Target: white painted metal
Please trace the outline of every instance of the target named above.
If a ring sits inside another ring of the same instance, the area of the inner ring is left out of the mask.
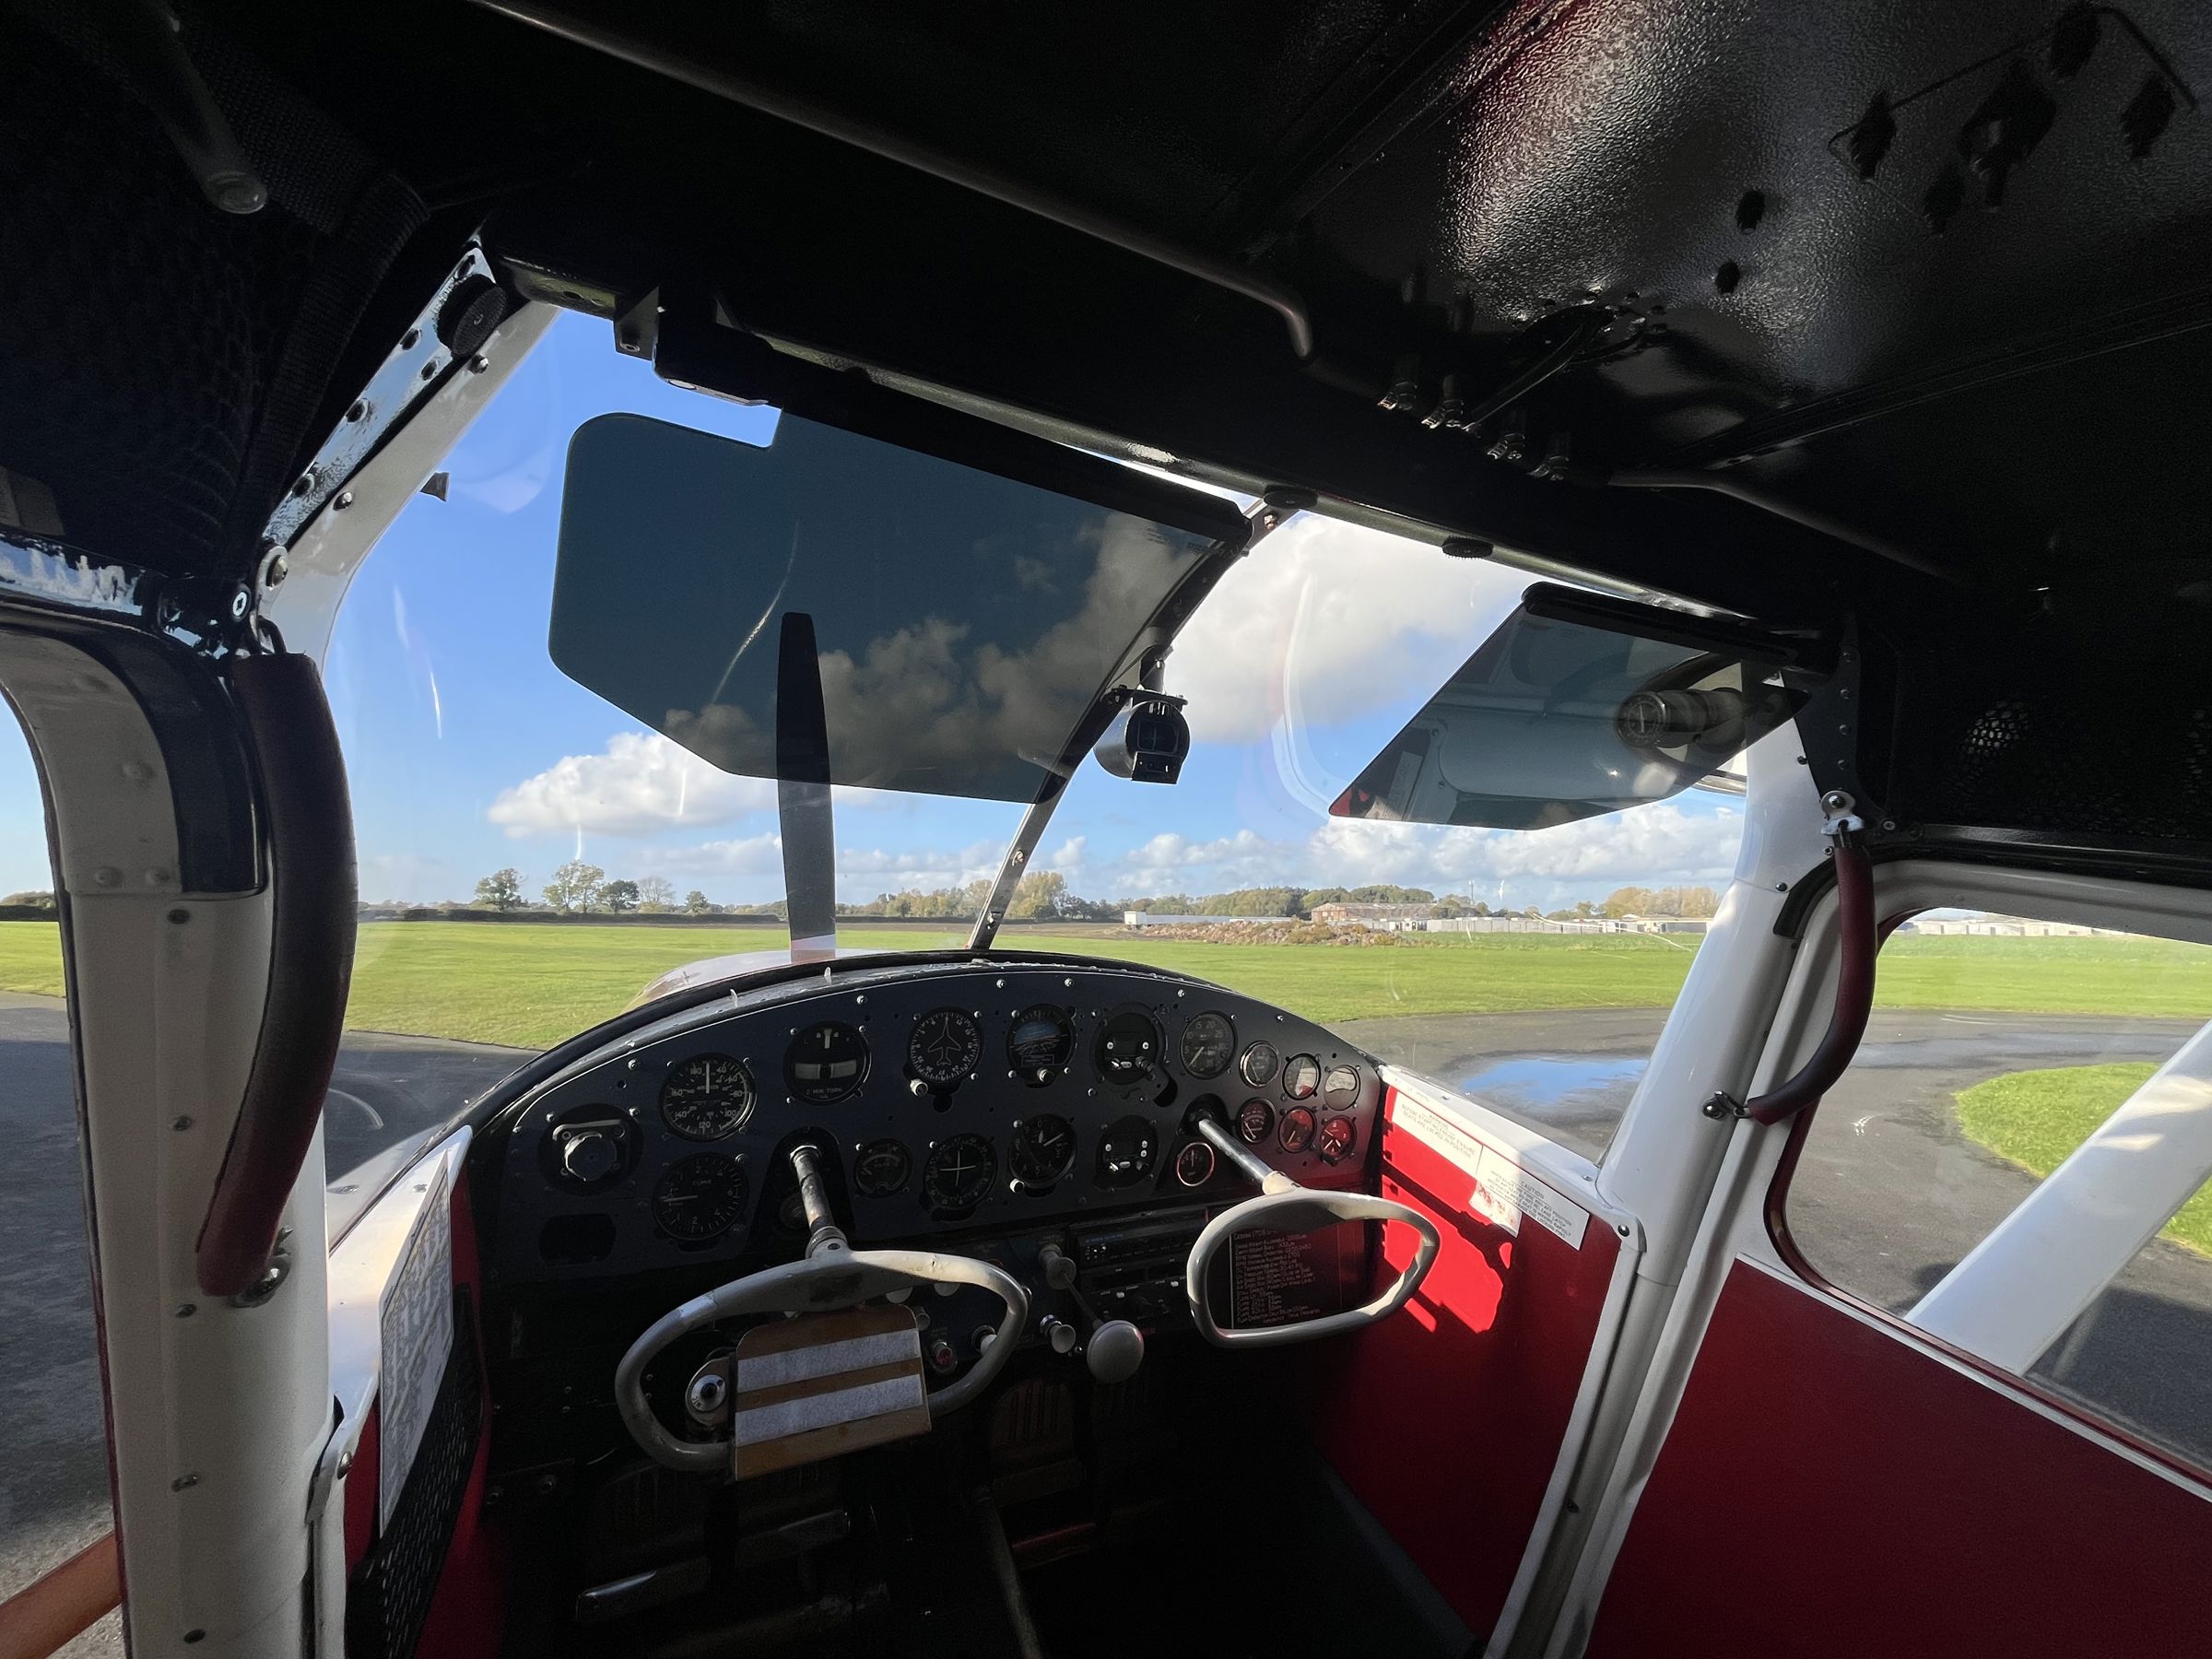
[[[2212,1174],[2212,1024],[2194,1037],[1934,1288],[1908,1315],[1911,1323],[2007,1371],[2023,1375]]]
[[[280,629],[288,649],[324,660],[340,606],[358,570],[383,534],[535,347],[559,311],[550,305],[533,303],[521,307],[500,324],[477,355],[486,367],[450,375],[350,479],[342,496],[333,498],[301,530],[285,554],[287,573],[282,584],[260,592],[260,613]]]
[[[1602,1165],[1597,1186],[1612,1206],[1638,1216],[1646,1235],[1640,1277],[1668,1287],[1677,1282],[1729,1135],[1729,1124],[1702,1117],[1701,1105],[1717,1091],[1743,1099],[1797,946],[1773,932],[1788,891],[1826,859],[1818,794],[1804,765],[1794,724],[1783,725],[1748,750],[1745,826],[1735,873]]]
[[[154,736],[128,691],[97,659],[61,641],[0,633],[0,679],[20,713],[48,789],[59,879],[66,898],[72,1018],[86,1136],[86,1164],[130,1646],[135,1654],[298,1654],[308,1555],[305,1494],[331,1421],[324,1312],[323,1177],[320,1142],[312,1149],[283,1218],[293,1241],[289,1276],[265,1305],[241,1309],[201,1298],[194,1275],[196,1239],[242,1094],[268,979],[269,894],[209,898],[178,890],[175,812]]]

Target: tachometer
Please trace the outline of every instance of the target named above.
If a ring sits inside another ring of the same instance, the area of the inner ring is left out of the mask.
[[[1292,1056],[1284,1068],[1282,1088],[1285,1095],[1293,1100],[1310,1100],[1317,1091],[1322,1082],[1322,1069],[1318,1061],[1310,1053]]]
[[[865,1040],[855,1028],[840,1022],[827,1020],[802,1030],[793,1041],[784,1059],[785,1082],[794,1097],[814,1104],[829,1104],[844,1099],[857,1089],[868,1073],[869,1054]]]
[[[1186,1023],[1182,1036],[1181,1055],[1183,1069],[1194,1077],[1204,1080],[1219,1077],[1228,1067],[1235,1053],[1235,1031],[1226,1015],[1208,1011],[1195,1016]]]
[[[1009,1063],[1019,1080],[1034,1085],[1046,1084],[1065,1069],[1073,1054],[1075,1037],[1072,1021],[1066,1010],[1053,1005],[1036,1005],[1023,1010],[1016,1018],[1006,1040]]]
[[[1280,1057],[1277,1050],[1266,1041],[1253,1042],[1245,1052],[1241,1065],[1241,1074],[1247,1083],[1255,1088],[1264,1088],[1273,1080],[1280,1068]]]
[[[1067,1119],[1053,1113],[1041,1113],[1016,1123],[1010,1135],[1008,1162],[1010,1173],[1026,1187],[1041,1189],[1058,1181],[1072,1164],[1076,1148],[1076,1132]]]
[[[681,1060],[669,1069],[660,1094],[660,1112],[669,1130],[688,1139],[708,1141],[724,1138],[743,1128],[751,1116],[758,1097],[753,1079],[747,1066],[735,1057],[719,1053],[701,1053]]]
[[[946,1007],[928,1012],[916,1020],[908,1045],[908,1064],[915,1078],[939,1090],[951,1089],[972,1073],[981,1056],[982,1041],[979,1028],[971,1014],[959,1008]]]
[[[934,1210],[957,1211],[971,1209],[987,1194],[995,1173],[995,1156],[990,1142],[979,1135],[959,1135],[940,1143],[932,1150],[922,1173],[924,1194]]]
[[[860,1194],[870,1196],[889,1195],[903,1190],[912,1172],[912,1156],[907,1147],[896,1139],[886,1138],[868,1143],[856,1154],[854,1165],[854,1184]]]
[[[664,1232],[683,1242],[700,1242],[717,1237],[735,1224],[743,1213],[747,1189],[746,1172],[735,1159],[717,1153],[698,1153],[678,1160],[664,1173],[654,1190],[652,1213]]]

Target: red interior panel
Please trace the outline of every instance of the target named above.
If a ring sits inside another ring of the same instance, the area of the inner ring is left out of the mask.
[[[1486,1634],[1501,1611],[1556,1463],[1619,1247],[1611,1228],[1593,1218],[1578,1250],[1529,1217],[1516,1237],[1476,1215],[1466,1202],[1475,1182],[1461,1167],[1394,1124],[1399,1100],[1394,1090],[1385,1100],[1383,1194],[1423,1211],[1440,1229],[1442,1248],[1422,1288],[1403,1313],[1346,1341],[1311,1348],[1309,1414],[1314,1438],[1342,1477],[1471,1629]],[[1410,1260],[1414,1241],[1407,1229],[1390,1228],[1383,1240],[1389,1275]]]
[[[1747,1653],[1842,1659],[1874,1653],[2046,1655],[2202,1652],[2212,1610],[2204,1565],[2212,1558],[2212,1502],[1811,1292],[1739,1262],[1732,1270],[1601,1605],[1590,1656]]]

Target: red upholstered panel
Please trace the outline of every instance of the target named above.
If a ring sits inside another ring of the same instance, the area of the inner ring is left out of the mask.
[[[2212,1633],[2212,1503],[1815,1294],[1739,1262],[1732,1270],[1599,1610],[1590,1656],[1752,1654],[1821,1659],[1891,1654],[2038,1656],[2204,1653]]]
[[[1487,1634],[1503,1606],[1559,1454],[1618,1253],[1618,1241],[1606,1223],[1593,1218],[1578,1251],[1529,1218],[1516,1238],[1476,1216],[1466,1205],[1474,1177],[1394,1124],[1385,1130],[1383,1194],[1427,1213],[1442,1233],[1441,1251],[1421,1291],[1401,1314],[1355,1337],[1310,1348],[1308,1413],[1315,1441],[1342,1477],[1472,1630]],[[1393,1227],[1384,1233],[1389,1273],[1409,1261],[1414,1242],[1406,1228]],[[1385,1114],[1395,1119],[1395,1091],[1385,1100]]]
[[[417,1649],[418,1659],[474,1659],[497,1651],[504,1633],[504,1594],[507,1575],[500,1536],[485,1525],[484,1512],[493,1419],[487,1380],[482,1405],[482,1430],[447,1556]],[[468,1183],[465,1171],[453,1190],[452,1258],[455,1285],[468,1288],[475,1329],[456,1332],[456,1340],[475,1342],[478,1355],[485,1353],[481,1324],[482,1278]],[[488,1368],[479,1365],[479,1376],[488,1377]]]

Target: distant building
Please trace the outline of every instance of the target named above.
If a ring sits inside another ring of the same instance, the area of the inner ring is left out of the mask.
[[[1240,920],[1259,920],[1259,918],[1242,918],[1186,914],[1176,914],[1141,911],[1124,911],[1123,917],[1124,925],[1133,927],[1169,925],[1205,925]]]
[[[1606,934],[1637,931],[1629,922],[1606,918],[1556,920],[1512,915],[1479,917],[1464,917],[1430,920],[1424,924],[1430,933],[1492,934]]]
[[[2061,937],[2089,936],[2114,931],[2037,919],[1991,914],[1963,917],[1921,917],[1901,925],[1900,932],[1936,936]]]
[[[1358,925],[1379,931],[1418,931],[1435,917],[1436,906],[1432,903],[1371,903],[1335,901],[1315,905],[1311,913],[1314,923],[1335,926]]]
[[[1653,930],[1662,934],[1674,934],[1704,935],[1709,932],[1711,924],[1710,919],[1700,918],[1664,918],[1656,920],[1653,926]]]

